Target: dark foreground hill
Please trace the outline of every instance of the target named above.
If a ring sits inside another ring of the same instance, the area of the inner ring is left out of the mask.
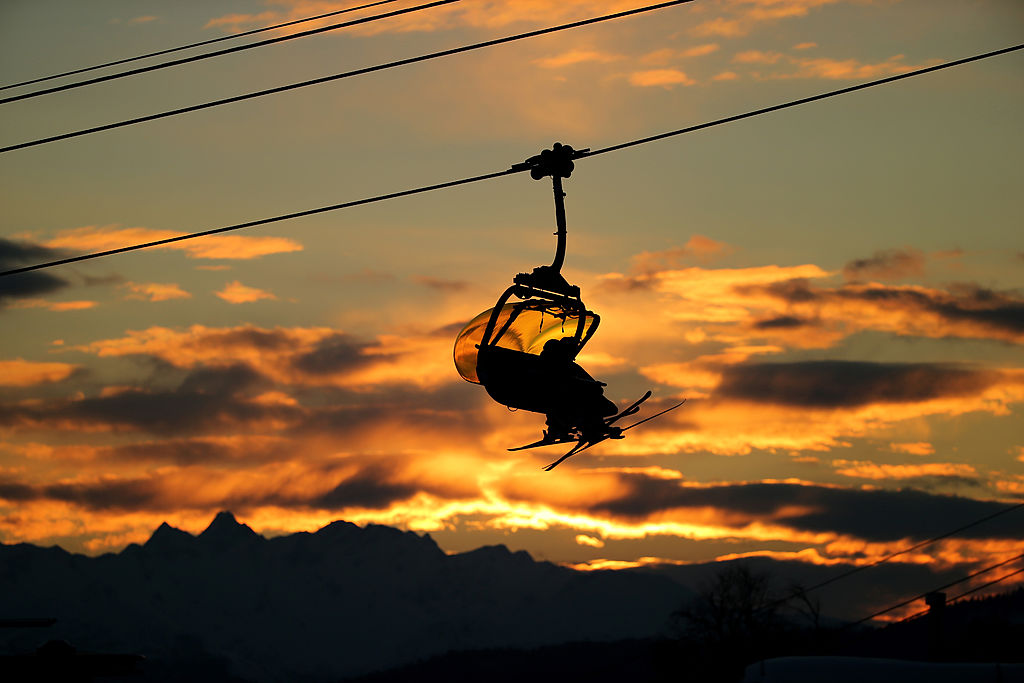
[[[753,640],[734,637],[724,642],[702,637],[657,638],[600,643],[574,643],[523,650],[501,649],[451,653],[405,666],[352,679],[343,683],[418,683],[422,681],[443,681],[447,683],[498,683],[586,681],[590,683],[663,683],[683,681],[690,683],[738,683],[747,673],[747,680],[763,680],[765,668],[758,669],[757,660],[771,660],[766,667],[770,674],[779,671],[781,658],[803,659],[802,666],[789,669],[794,674],[766,680],[830,681],[845,674],[844,680],[857,680],[851,666],[889,677],[884,680],[919,680],[905,675],[926,675],[925,671],[913,670],[912,662],[925,662],[934,667],[926,673],[937,679],[964,681],[984,680],[1019,681],[1024,673],[1024,587],[994,596],[961,602],[946,609],[938,630],[927,616],[879,628],[848,629],[842,624],[815,627],[790,621],[778,624],[773,633],[763,633]],[[965,663],[979,666],[975,671],[965,672]],[[998,663],[1002,666],[985,669],[980,663]],[[951,671],[942,667],[952,663]]]
[[[147,678],[161,680],[328,681],[390,668],[456,650],[534,647],[576,641],[606,641],[647,638],[662,633],[672,611],[690,594],[685,587],[663,576],[616,572],[576,572],[496,545],[449,557],[428,537],[383,526],[361,527],[338,521],[318,531],[266,539],[222,512],[199,537],[163,524],[144,545],[93,558],[26,544],[0,545],[0,616],[45,616],[59,619],[48,631],[1,633],[3,651],[31,651],[45,639],[65,639],[82,651],[143,653]]]
[[[771,578],[774,595],[785,595],[796,584],[811,586],[838,577],[850,567],[756,558],[702,564],[653,566],[633,570],[584,572],[533,560],[528,554],[494,546],[447,556],[430,537],[383,526],[335,522],[318,531],[266,539],[222,512],[198,537],[163,524],[146,543],[95,558],[24,544],[0,546],[0,618],[55,617],[58,624],[46,629],[0,629],[0,655],[33,653],[43,642],[65,639],[81,652],[144,654],[143,674],[148,681],[325,682],[370,675],[376,683],[419,680],[648,680],[677,679],[683,671],[695,682],[702,668],[718,681],[725,663],[734,671],[750,659],[787,654],[848,654],[907,657],[922,649],[922,624],[911,624],[904,637],[868,633],[854,639],[837,627],[904,598],[960,577],[963,570],[892,563],[844,578],[813,594],[821,609],[813,623],[798,611],[785,611],[785,628],[770,627],[747,651],[733,643],[715,643],[699,633],[696,640],[673,640],[672,613],[692,600],[711,578],[737,564]],[[1024,635],[1007,626],[1004,614],[990,628],[972,617],[962,631],[992,650],[974,648],[960,654],[1007,659],[999,642]]]

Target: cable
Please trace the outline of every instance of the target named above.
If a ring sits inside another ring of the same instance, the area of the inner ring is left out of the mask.
[[[962,578],[939,587],[920,594],[872,614],[857,621],[848,624],[843,628],[848,628],[858,625],[923,598],[929,594],[938,591],[954,586],[969,580],[979,575],[1018,560],[1024,558],[1024,553],[976,571]]]
[[[113,80],[175,66],[278,43],[338,29],[372,22],[442,5],[458,2],[462,0],[434,0],[433,2],[326,26],[224,49],[106,75],[0,99],[0,105]]]
[[[495,178],[516,173],[521,171],[509,169],[507,170],[383,195],[267,218],[149,242],[67,258],[45,263],[0,272],[0,277],[122,253],[241,229],[337,210],[373,203],[396,198]]]
[[[968,595],[991,586],[1002,582],[1016,575],[1024,572],[1024,567],[1023,567],[1012,572],[997,579],[992,580],[961,593],[946,602],[946,607],[951,606],[961,599]],[[913,620],[928,613],[930,609],[926,609],[901,619],[895,623],[901,623]]]
[[[761,109],[703,124],[664,133],[592,151],[586,156],[594,156],[675,136],[709,127],[804,104],[827,98],[868,88],[975,61],[1024,49],[1024,43],[1014,46],[945,63],[833,91],[774,106]]]
[[[91,253],[75,257],[36,264],[0,272],[0,277],[13,275],[101,257],[229,231],[242,229],[330,211],[337,210],[484,180],[527,171],[530,166],[518,164],[510,169],[463,179],[312,209],[189,234],[158,241],[126,246],[118,249]],[[1024,507],[1024,503],[1020,503],[991,514],[964,526],[897,552],[868,565],[864,565],[814,586],[807,591],[814,590],[852,574],[965,530],[1001,515]],[[726,118],[671,133],[675,135],[726,123],[762,113],[778,110],[792,105],[783,104],[749,113]],[[602,149],[595,152],[578,151],[576,158],[583,158],[670,136],[666,134]],[[965,63],[971,60],[1004,53],[1009,50],[1000,50],[981,56],[957,61],[913,73],[921,73]],[[848,88],[804,99],[798,102],[809,102],[849,92]],[[861,88],[892,80],[884,80],[862,84]],[[1020,49],[1024,45],[1009,49]]]
[[[0,91],[24,86],[127,63],[230,40],[294,25],[369,8],[398,1],[399,0],[379,0],[370,3],[265,27],[166,49],[86,67],[63,72],[16,83],[0,86]]]
[[[808,588],[797,592],[797,594],[805,594],[850,576],[859,572],[882,564],[896,557],[916,550],[974,527],[1009,512],[1024,508],[1024,503],[1018,503],[976,520],[970,523],[953,530],[920,542],[865,565],[861,565],[823,581]],[[788,601],[788,597],[764,608],[773,607]]]
[[[950,602],[954,602],[968,595],[988,587],[992,585],[997,584],[1011,577],[1024,572],[1024,567],[1023,567],[1002,577],[987,582],[976,587],[963,592],[953,598]]]
[[[570,29],[688,3],[695,0],[672,0],[634,9],[504,37],[364,68],[213,101],[150,115],[34,140],[0,148],[1,153],[141,123],[287,91],[429,60]]]

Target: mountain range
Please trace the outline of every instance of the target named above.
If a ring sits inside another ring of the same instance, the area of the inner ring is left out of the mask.
[[[527,552],[512,552],[499,544],[448,556],[430,537],[385,526],[335,522],[315,532],[265,538],[222,511],[198,537],[163,523],[145,544],[131,544],[119,553],[90,557],[26,544],[0,545],[0,617],[55,617],[58,623],[45,631],[45,639],[65,639],[81,651],[138,653],[145,655],[148,676],[175,680],[188,671],[189,680],[330,681],[390,668],[451,651],[493,648],[528,648],[575,641],[608,641],[656,636],[663,632],[671,614],[693,593],[666,576],[631,572],[583,572],[532,559]],[[0,633],[4,651],[32,651],[42,636],[34,630]]]
[[[68,553],[62,548],[0,543],[0,619],[52,617],[58,622],[48,629],[0,629],[0,654],[33,653],[46,640],[65,640],[81,652],[143,654],[146,679],[160,681],[331,682],[396,668],[449,653],[486,650],[522,651],[567,643],[596,644],[660,638],[670,634],[671,614],[688,602],[723,568],[740,561],[754,573],[770,577],[775,595],[829,581],[829,585],[813,593],[823,625],[855,620],[873,611],[961,577],[963,569],[894,562],[846,576],[852,566],[755,557],[695,564],[665,564],[613,571],[581,571],[534,559],[499,545],[447,555],[430,536],[379,525],[360,526],[339,520],[316,531],[265,538],[223,511],[197,536],[162,523],[145,543],[96,557]]]

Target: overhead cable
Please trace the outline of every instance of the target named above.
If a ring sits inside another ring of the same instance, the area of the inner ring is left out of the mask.
[[[264,27],[170,48],[81,68],[10,84],[0,86],[0,91],[29,85],[137,61],[235,39],[263,32],[275,30],[303,23],[392,3],[399,0],[378,0],[370,3]]]
[[[796,594],[805,594],[846,578],[861,571],[878,566],[897,557],[914,551],[948,538],[1010,512],[1024,508],[1024,502],[1007,507],[952,530],[925,540],[893,553],[867,564],[858,566],[804,589],[799,590]],[[776,606],[787,601],[789,597],[769,606]]]
[[[203,60],[326,32],[368,23],[431,8],[459,2],[463,0],[435,0],[428,3],[321,27],[242,45],[119,72],[12,96],[0,99],[0,104],[4,104],[77,88]]]
[[[508,169],[462,179],[347,202],[183,235],[163,240],[131,245],[116,249],[89,253],[78,256],[31,265],[0,272],[0,277],[13,275],[150,247],[278,222],[295,218],[358,206],[509,175],[526,171],[530,167],[520,164]],[[593,151],[582,151],[577,153],[577,158],[585,158],[684,133],[699,130],[769,112],[850,92],[850,87],[803,99],[721,119],[660,135],[620,144]],[[864,565],[809,589],[813,590],[844,577],[960,532],[996,517],[1024,507],[1024,502],[1008,507],[954,530],[907,548],[868,565]],[[1023,45],[904,74],[904,78],[958,65],[1022,48]],[[889,82],[894,79],[887,78],[862,84],[853,89],[860,89]]]
[[[996,579],[991,580],[961,593],[951,598],[945,604],[948,608],[963,598],[969,595],[1004,581],[1024,572],[1024,566],[1010,573]],[[928,613],[931,609],[926,609],[901,619],[895,623],[900,623],[912,620],[922,616]]]
[[[695,0],[670,0],[629,10],[476,43],[327,76],[230,97],[172,110],[98,126],[16,144],[0,148],[0,153],[11,151],[160,119],[310,86],[430,60],[571,29],[689,3]]]
[[[1024,43],[1014,46],[928,67],[865,83],[753,111],[708,123],[667,132],[652,136],[591,151],[587,156],[592,156],[615,151],[691,132],[704,128],[796,106],[835,96],[860,90],[972,62],[1024,49]]]
[[[1020,554],[1015,556],[971,573],[964,577],[948,583],[905,600],[851,623],[846,625],[845,628],[855,626],[902,607],[924,598],[929,594],[935,592],[940,591],[967,581],[978,576],[1010,563],[1024,558],[1024,554]]]
[[[141,249],[160,246],[168,244],[291,219],[368,204],[431,191],[495,178],[516,173],[520,171],[511,169],[477,176],[358,200],[296,212],[198,232],[87,254],[1,272],[0,277],[122,253]]]

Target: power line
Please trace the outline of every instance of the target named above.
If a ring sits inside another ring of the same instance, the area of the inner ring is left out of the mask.
[[[13,275],[150,247],[278,222],[295,218],[348,208],[500,177],[526,171],[529,167],[523,164],[518,164],[510,169],[377,196],[208,230],[156,241],[144,243],[21,267],[0,272],[0,277]],[[574,158],[585,158],[684,133],[702,129],[781,109],[801,103],[806,103],[892,81],[892,77],[862,84],[854,88],[845,88],[788,103],[729,117],[668,133],[616,145],[593,151],[578,151]],[[812,587],[808,591],[816,589],[845,577],[965,530],[999,516],[1024,507],[1024,503],[1019,503],[986,516],[959,528],[892,554],[870,564],[861,566]],[[918,75],[1023,48],[1024,44],[978,56],[904,74],[903,78]]]
[[[695,0],[671,0],[634,9],[481,42],[341,73],[190,106],[43,138],[0,148],[0,153],[12,151],[159,119],[319,84],[461,53],[589,25],[688,3]]]
[[[460,0],[435,0],[429,3],[312,29],[296,33],[174,60],[97,77],[0,99],[0,105],[113,80],[216,57],[339,29],[381,20],[421,10],[462,1]]]
[[[846,625],[846,628],[852,627],[870,620],[916,601],[925,597],[931,593],[942,590],[967,581],[977,576],[1020,559],[1024,558],[1024,553],[973,572],[962,578],[920,594],[867,616],[859,620]]]
[[[95,65],[76,69],[6,85],[0,86],[0,91],[24,86],[132,62],[217,43],[303,23],[392,3],[399,0],[379,0],[370,3],[291,21],[220,37],[201,41]]]
[[[966,596],[994,585],[1002,582],[1018,574],[1024,573],[1024,567],[1023,567],[1001,577],[987,582],[963,592],[952,598],[946,604],[947,607],[957,602]],[[901,623],[915,619],[929,612],[929,608],[921,611],[901,619],[895,623]]]

